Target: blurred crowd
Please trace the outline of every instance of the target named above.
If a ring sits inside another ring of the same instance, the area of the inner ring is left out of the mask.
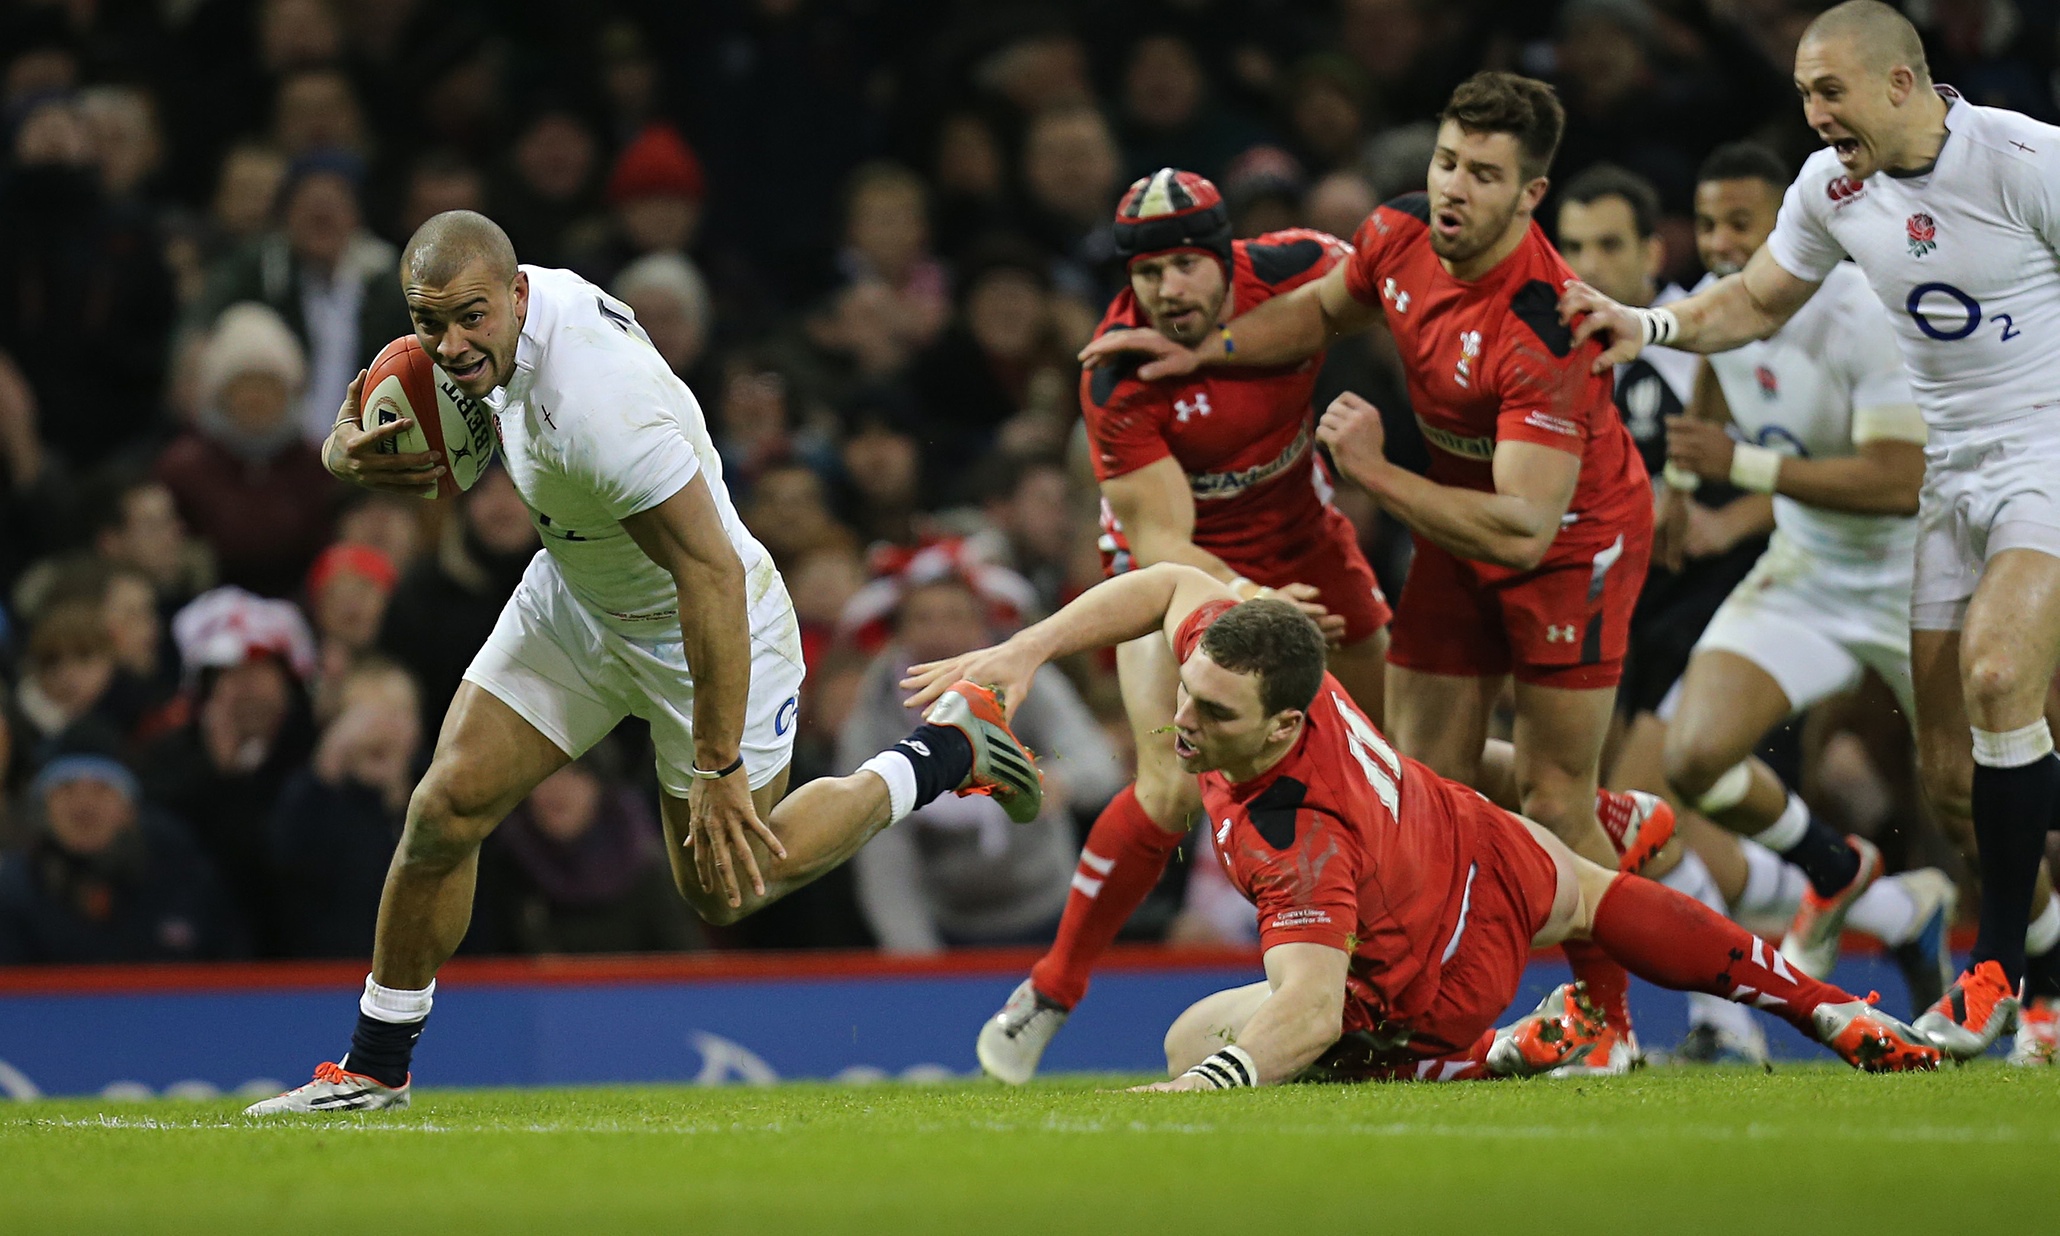
[[[369,496],[330,479],[316,455],[350,377],[409,324],[395,278],[397,245],[438,210],[478,208],[505,226],[524,262],[569,267],[622,296],[705,408],[740,510],[783,568],[804,624],[810,672],[794,779],[845,771],[908,724],[891,684],[903,665],[985,644],[1097,580],[1093,483],[1080,449],[1075,354],[1123,278],[1106,225],[1124,185],[1165,164],[1216,179],[1243,237],[1297,225],[1348,235],[1379,200],[1421,187],[1436,112],[1452,86],[1479,67],[1513,68],[1554,81],[1570,112],[1559,181],[1606,157],[1657,187],[1667,280],[1697,275],[1687,214],[1694,167],[1717,142],[1757,136],[1795,162],[1813,146],[1786,78],[1805,0],[1081,0],[1035,4],[958,0],[443,0],[4,0],[0,34],[0,963],[366,955],[384,871],[447,702],[538,542],[514,488],[497,472],[447,503]],[[647,743],[633,723],[536,790],[485,848],[471,953],[875,945],[902,952],[1047,939],[1063,905],[1081,827],[1127,778],[1127,738],[1107,661],[1087,660],[1048,680],[1022,723],[1054,780],[1045,819],[1013,829],[989,800],[944,800],[879,838],[853,865],[737,929],[703,929],[669,887]],[[2053,116],[2056,6],[2049,0],[1911,0],[1938,77],[1980,101]],[[1250,915],[1202,864],[1178,867],[1131,929],[1141,938],[1249,939]],[[1318,398],[1351,384],[1408,424],[1401,386],[1378,336],[1340,344]],[[1830,743],[1821,764],[1851,816],[1897,808]],[[1406,568],[1399,538],[1361,501],[1349,507],[1390,586]]]

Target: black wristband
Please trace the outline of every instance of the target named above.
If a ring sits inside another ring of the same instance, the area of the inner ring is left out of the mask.
[[[702,770],[697,764],[690,766],[690,774],[695,778],[703,780],[720,780],[740,770],[745,762],[741,753],[722,769],[715,771]]]

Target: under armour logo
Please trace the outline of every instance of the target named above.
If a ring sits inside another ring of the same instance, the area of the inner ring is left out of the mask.
[[[1183,424],[1187,423],[1191,416],[1208,416],[1212,411],[1206,392],[1198,392],[1192,400],[1177,400],[1174,405],[1178,422]]]
[[[1384,281],[1382,292],[1383,298],[1393,303],[1397,312],[1406,314],[1412,295],[1406,291],[1398,289],[1396,282],[1393,278],[1389,278]]]
[[[1559,625],[1547,624],[1545,631],[1547,641],[1554,643],[1566,642],[1571,644],[1576,638],[1576,627],[1572,624]]]

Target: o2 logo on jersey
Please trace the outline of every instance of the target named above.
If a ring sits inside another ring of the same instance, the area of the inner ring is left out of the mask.
[[[1937,247],[1936,237],[1937,225],[1935,219],[1927,213],[1921,211],[1910,215],[1906,222],[1906,229],[1909,251],[1913,257],[1922,258]]]
[[[1174,406],[1177,421],[1185,425],[1191,418],[1197,416],[1206,417],[1213,411],[1206,391],[1198,391],[1191,400],[1184,399],[1176,400]]]
[[[1461,356],[1456,365],[1454,379],[1460,387],[1470,389],[1470,380],[1472,375],[1471,364],[1479,358],[1481,350],[1481,333],[1477,331],[1463,331],[1460,335]]]
[[[1906,311],[1921,332],[1935,341],[1951,342],[1969,338],[1983,322],[1983,308],[1976,299],[1953,285],[1941,282],[1928,282],[1912,288],[1906,300]],[[2015,328],[2011,314],[1995,314],[1992,320],[2000,326],[2000,340],[2007,341],[2020,337],[2022,332]],[[1937,300],[1941,297],[1958,304],[1961,313],[1958,320]]]
[[[776,736],[784,736],[792,729],[798,714],[798,694],[791,696],[781,704],[775,715],[774,728]]]

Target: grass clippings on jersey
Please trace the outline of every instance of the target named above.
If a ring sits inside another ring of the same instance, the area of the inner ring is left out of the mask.
[[[1622,1079],[1297,1088],[1197,1094],[1111,1094],[1114,1079],[1067,1079],[1014,1091],[983,1084],[744,1088],[634,1087],[541,1091],[419,1091],[409,1112],[251,1122],[236,1102],[51,1100],[0,1107],[0,1233],[172,1232],[575,1233],[1150,1233],[1154,1236],[1287,1232],[1653,1233],[2033,1231],[2050,1225],[2060,1210],[2060,1069],[2015,1070],[1990,1062],[1932,1075],[1869,1077],[1822,1065],[1752,1070],[1649,1069]]]

